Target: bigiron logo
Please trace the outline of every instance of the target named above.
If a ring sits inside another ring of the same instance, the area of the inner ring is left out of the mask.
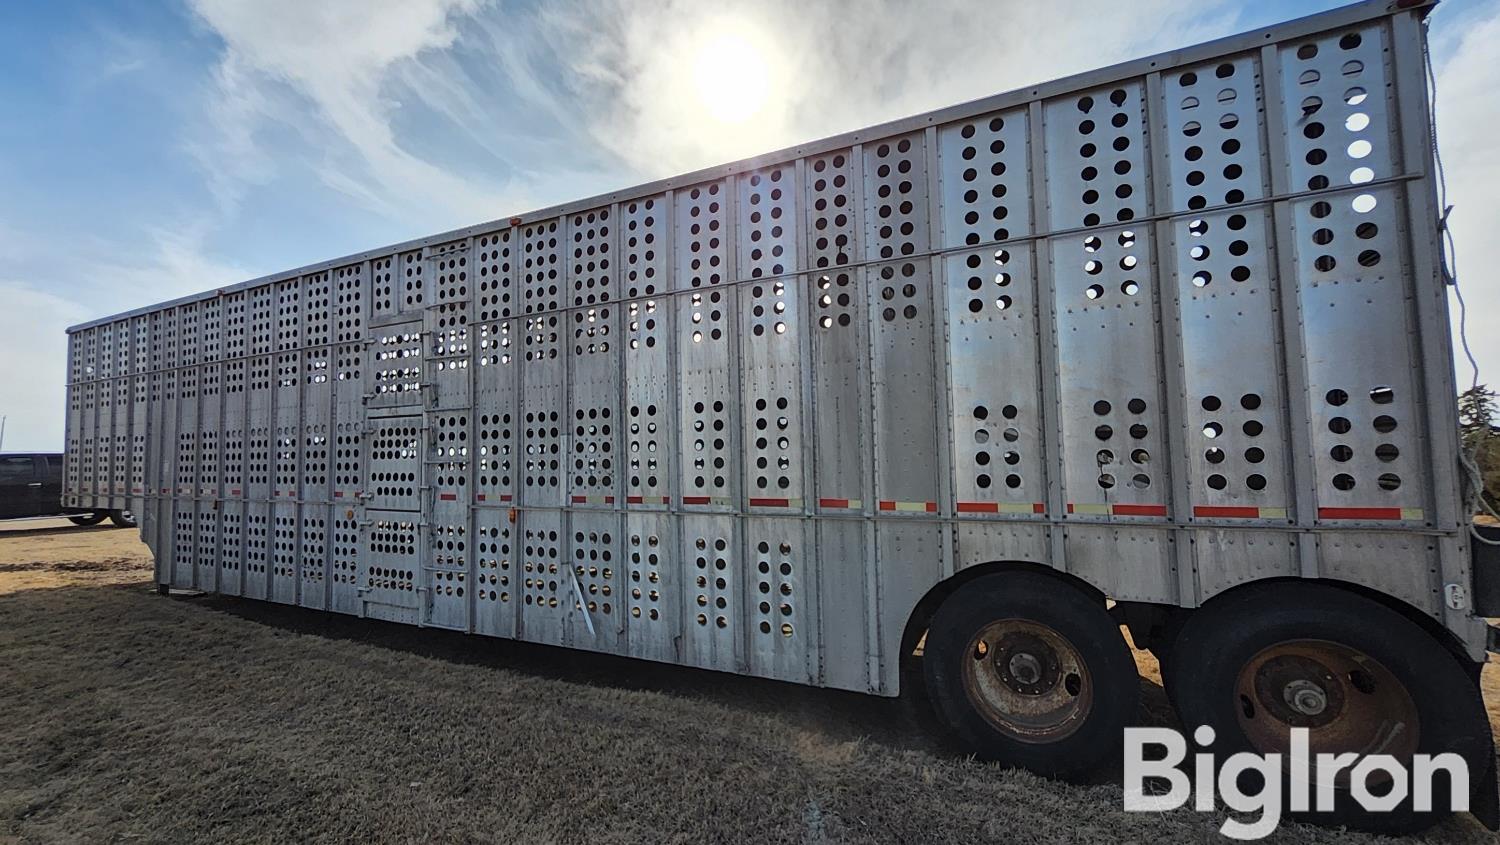
[[[1334,810],[1336,795],[1343,791],[1369,813],[1391,812],[1409,799],[1417,811],[1433,811],[1434,778],[1449,778],[1452,812],[1468,811],[1470,773],[1466,762],[1458,753],[1414,754],[1410,768],[1389,754],[1325,753],[1310,755],[1307,728],[1291,728],[1288,754],[1236,752],[1220,762],[1211,751],[1197,752],[1187,768],[1188,741],[1180,732],[1167,728],[1126,728],[1124,734],[1124,809],[1129,812],[1163,812],[1180,808],[1192,800],[1194,811],[1213,812],[1218,801],[1233,812],[1254,817],[1250,822],[1230,817],[1220,826],[1220,833],[1236,840],[1253,840],[1265,837],[1278,828],[1283,812],[1328,812]],[[1193,743],[1206,750],[1215,741],[1215,731],[1202,725],[1193,732]],[[1259,773],[1257,791],[1245,791],[1240,777],[1249,772]]]

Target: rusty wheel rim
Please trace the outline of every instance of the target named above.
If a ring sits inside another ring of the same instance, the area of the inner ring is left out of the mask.
[[[1091,710],[1094,695],[1092,679],[1080,654],[1067,639],[1051,628],[1029,620],[1005,619],[988,623],[972,638],[962,660],[964,686],[970,700],[989,723],[1006,736],[1027,743],[1054,742],[1075,733]]]
[[[1322,782],[1315,767],[1318,753],[1387,754],[1408,762],[1415,753],[1420,739],[1418,710],[1409,690],[1379,660],[1343,644],[1321,640],[1299,640],[1280,643],[1262,650],[1243,666],[1236,679],[1236,709],[1241,730],[1258,753],[1280,753],[1286,762],[1290,748],[1290,728],[1308,728],[1308,754],[1314,780]],[[1334,784],[1341,787],[1349,784],[1349,768],[1345,768],[1332,778]]]

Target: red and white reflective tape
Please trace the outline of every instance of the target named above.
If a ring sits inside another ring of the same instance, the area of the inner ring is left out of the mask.
[[[663,496],[653,496],[627,495],[627,504],[667,505],[670,501],[669,497]]]
[[[956,502],[956,510],[960,513],[978,513],[1014,515],[1019,514],[1040,514],[1045,513],[1045,505],[1041,503],[978,502]]]
[[[1194,505],[1193,510],[1194,517],[1212,518],[1284,519],[1289,515],[1286,507],[1228,506]]]
[[[932,501],[913,501],[879,500],[878,507],[880,511],[889,512],[902,512],[933,513],[937,512],[937,503]]]
[[[570,498],[573,504],[613,504],[615,500],[614,495],[574,495]]]
[[[715,506],[727,506],[731,504],[730,498],[724,497],[696,496],[683,496],[682,503],[686,506],[702,505]]]
[[[1364,520],[1387,521],[1421,521],[1424,517],[1424,511],[1419,508],[1377,507],[1319,507],[1318,518],[1325,520]]]
[[[764,507],[785,508],[800,507],[802,499],[781,498],[751,497],[748,503],[750,507]]]
[[[1069,502],[1067,506],[1067,512],[1073,514],[1103,516],[1157,516],[1164,517],[1168,514],[1165,504],[1088,503],[1075,503]]]
[[[829,509],[843,509],[858,510],[863,508],[863,502],[859,499],[831,498],[819,498],[818,503],[820,508]]]
[[[458,497],[456,493],[448,492],[443,492],[438,494],[438,499],[441,501],[456,501]]]

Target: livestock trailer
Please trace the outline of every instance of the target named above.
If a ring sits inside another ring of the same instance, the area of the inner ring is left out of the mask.
[[[1112,752],[1133,712],[1138,675],[1119,625],[1163,659],[1167,688],[1186,725],[1215,725],[1223,748],[1286,749],[1289,726],[1311,728],[1314,751],[1459,752],[1471,765],[1478,814],[1495,821],[1491,739],[1476,683],[1487,645],[1460,481],[1454,383],[1425,77],[1424,2],[1369,2],[605,195],[351,255],[70,328],[65,505],[139,513],[159,585],[890,696],[915,683],[973,752],[1063,777],[1081,774]],[[1415,810],[1381,817],[1342,803],[1331,819],[1393,830],[1431,820]]]

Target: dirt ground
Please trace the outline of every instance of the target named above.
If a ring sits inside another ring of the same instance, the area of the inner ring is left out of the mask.
[[[484,639],[211,596],[162,598],[151,591],[149,554],[132,530],[72,527],[55,520],[9,523],[0,535],[0,842],[88,842],[349,840],[515,842],[1211,842],[1221,818],[1190,813],[1124,814],[1118,781],[1106,772],[1094,786],[1064,785],[968,760],[930,740],[901,702],[532,645]],[[1142,654],[1144,722],[1171,720],[1150,656]],[[1493,842],[1490,835],[1468,818],[1451,820],[1428,834],[1432,842]],[[1275,840],[1300,844],[1374,839],[1284,823]],[[1489,666],[1484,678],[1492,719],[1500,733],[1500,667]]]

